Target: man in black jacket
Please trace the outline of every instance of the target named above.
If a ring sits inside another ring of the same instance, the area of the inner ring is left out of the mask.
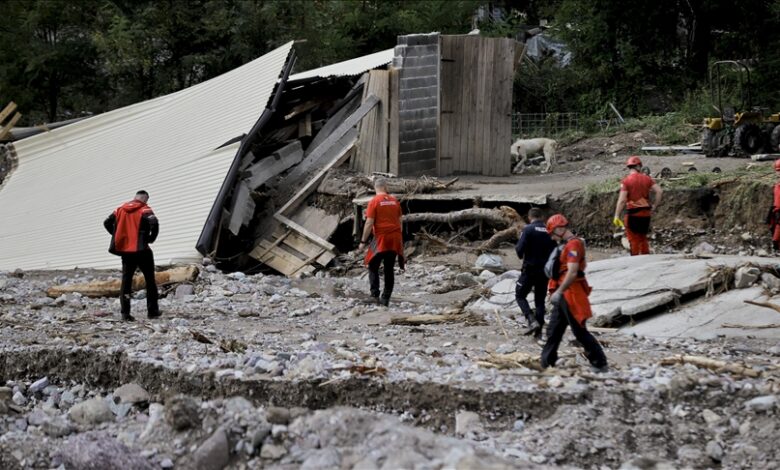
[[[146,191],[141,190],[136,193],[134,199],[121,205],[104,220],[104,228],[112,235],[109,252],[116,255],[121,256],[123,269],[120,300],[122,320],[133,322],[134,318],[130,313],[131,305],[132,281],[136,269],[140,269],[144,276],[146,286],[147,312],[148,318],[155,318],[160,316],[158,301],[158,291],[156,285],[153,253],[149,245],[156,240],[159,230],[159,223],[153,211],[147,204],[149,196]]]
[[[525,226],[520,235],[516,248],[516,252],[519,258],[523,260],[522,271],[516,285],[516,301],[527,320],[529,328],[525,334],[533,334],[536,338],[541,337],[545,314],[545,301],[547,294],[548,279],[544,272],[544,266],[556,244],[549,235],[542,219],[542,211],[538,208],[531,208],[528,214],[529,224]],[[526,297],[533,289],[536,311],[534,316]]]

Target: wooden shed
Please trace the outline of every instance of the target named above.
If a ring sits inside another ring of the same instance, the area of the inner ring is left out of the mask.
[[[388,172],[401,176],[477,174],[492,176],[510,175],[511,116],[514,69],[523,47],[511,39],[482,37],[477,35],[440,35],[435,33],[400,36],[392,65],[386,70],[372,70],[366,73],[365,99],[373,95],[381,101],[360,124],[356,153],[351,162],[352,169],[364,172]]]

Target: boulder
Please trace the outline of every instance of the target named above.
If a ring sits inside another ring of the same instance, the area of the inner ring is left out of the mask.
[[[739,289],[743,289],[748,287],[755,283],[758,279],[761,273],[760,269],[756,267],[750,266],[742,266],[736,270],[734,281],[735,288]]]
[[[497,255],[484,253],[480,255],[477,259],[475,264],[476,268],[481,269],[501,269],[503,265],[501,257]]]
[[[177,395],[168,399],[165,405],[165,420],[173,429],[179,431],[191,428],[199,427],[201,423],[200,410],[199,403],[192,397],[185,395]]]
[[[105,399],[101,397],[96,397],[77,404],[71,407],[68,414],[71,420],[82,425],[95,425],[100,423],[114,420],[114,415]]]
[[[762,412],[770,410],[775,407],[778,398],[774,395],[767,395],[754,398],[746,402],[744,406],[748,409],[753,411]]]
[[[128,404],[147,403],[150,399],[150,395],[146,390],[136,383],[128,383],[121,386],[114,391],[113,395],[115,403],[130,403]]]
[[[229,444],[227,435],[224,429],[220,428],[215,432],[197,448],[192,457],[193,468],[204,470],[220,470],[227,466],[229,462]]]

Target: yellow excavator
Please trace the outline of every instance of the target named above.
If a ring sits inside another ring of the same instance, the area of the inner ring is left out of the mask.
[[[780,113],[768,114],[765,108],[753,107],[751,101],[751,90],[750,71],[747,65],[737,61],[727,60],[714,62],[710,69],[710,89],[713,107],[719,116],[704,118],[702,141],[702,151],[708,157],[719,157],[728,156],[747,157],[760,153],[780,153]],[[735,72],[737,78],[738,108],[731,104],[723,105],[722,86],[727,71]]]

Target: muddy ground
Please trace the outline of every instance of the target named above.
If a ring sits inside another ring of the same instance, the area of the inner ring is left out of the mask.
[[[498,280],[517,275],[519,264],[509,244],[499,249],[503,266],[491,272],[475,266],[476,254],[466,250],[445,252],[411,240],[413,251],[406,273],[399,274],[390,307],[375,305],[367,296],[367,276],[356,254],[340,256],[336,265],[309,278],[293,280],[270,274],[223,273],[205,259],[198,280],[163,290],[162,319],[145,320],[145,291],[134,294],[135,323],[120,322],[117,298],[87,298],[77,294],[47,298],[47,287],[120,276],[118,271],[0,272],[0,468],[271,468],[342,469],[457,468],[778,468],[780,455],[776,442],[780,388],[780,345],[776,339],[718,337],[710,340],[635,337],[607,328],[596,333],[611,363],[608,373],[594,373],[567,332],[558,367],[541,372],[535,363],[542,346],[523,334],[526,326],[513,305],[497,305],[492,313],[470,309]],[[720,253],[768,255],[768,240],[762,223],[772,181],[748,176],[694,188],[670,188],[655,220],[654,249],[658,252],[687,252],[705,241]],[[519,192],[550,195],[549,211],[564,211],[591,246],[589,260],[625,256],[609,225],[616,194],[583,188],[624,175],[622,163],[637,142],[656,143],[650,137],[633,135],[579,143],[562,150],[563,162],[552,175],[525,174],[490,183],[496,192],[515,184]],[[701,170],[717,165],[725,171],[744,169],[747,160],[684,156],[643,158],[652,169],[667,166],[683,173],[691,160]],[[747,367],[731,372],[669,361],[684,354]],[[457,315],[450,323],[397,324],[402,317],[422,314]],[[474,235],[457,237],[458,226],[448,232],[456,243],[474,243]],[[481,178],[463,177],[461,185],[483,185]],[[706,297],[683,301],[707,303]]]

